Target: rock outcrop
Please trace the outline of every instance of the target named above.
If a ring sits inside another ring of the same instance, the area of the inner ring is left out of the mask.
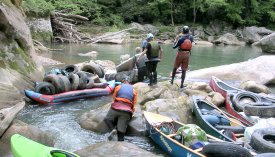
[[[0,59],[0,70],[1,74],[0,81],[0,94],[1,98],[0,105],[0,109],[12,106],[20,101],[23,97],[23,89],[29,88],[33,88],[33,82],[36,80],[42,79],[43,68],[39,62],[35,53],[30,32],[28,27],[25,22],[21,11],[14,5],[9,1],[0,4],[0,28],[1,26],[0,37],[1,41],[0,46],[0,50],[1,54]]]
[[[210,76],[215,76],[221,79],[247,81],[247,80],[254,81],[259,84],[274,84],[275,82],[275,63],[274,65],[275,56],[271,55],[265,55],[257,58],[253,59],[243,62],[226,65],[219,66],[215,67],[207,68],[202,69],[188,72],[187,74],[187,78],[200,78],[209,79],[212,77]]]
[[[23,108],[25,104],[23,99],[25,94],[23,92],[25,88],[33,89],[34,83],[36,81],[42,80],[44,70],[42,66],[39,62],[38,56],[36,55],[32,40],[30,31],[24,20],[24,16],[20,8],[21,0],[13,0],[11,1],[7,0],[5,1],[1,1],[0,6],[0,52],[0,71],[1,75],[0,80],[0,98],[1,96],[0,105],[0,112],[2,116],[0,120],[0,137],[1,135],[0,143],[4,143],[5,145],[9,145],[10,138],[13,134],[18,133],[23,133],[24,128],[21,124],[18,128],[10,123],[13,123],[13,119],[19,111]],[[33,137],[39,134],[38,129],[34,132],[32,132],[30,126],[24,124],[26,130],[25,133],[31,135],[28,137]],[[0,151],[1,156],[4,154]],[[4,153],[8,153],[8,151],[4,151]]]

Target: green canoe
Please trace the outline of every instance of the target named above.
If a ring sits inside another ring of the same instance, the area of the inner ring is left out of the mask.
[[[197,119],[198,125],[209,134],[215,137],[225,141],[231,142],[235,142],[235,134],[233,133],[244,133],[245,128],[241,126],[231,126],[230,124],[230,120],[226,117],[220,112],[213,107],[214,105],[198,96],[192,96],[193,102],[193,112],[194,112]]]
[[[23,136],[18,134],[14,134],[11,138],[11,147],[12,153],[14,156],[15,157],[79,157],[79,156],[75,154],[64,150],[58,149],[51,147],[46,146],[29,139]]]

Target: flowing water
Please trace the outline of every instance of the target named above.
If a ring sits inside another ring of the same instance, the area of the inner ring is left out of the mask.
[[[96,143],[106,140],[106,134],[101,134],[82,129],[78,123],[78,117],[85,112],[95,109],[107,103],[112,101],[111,96],[103,96],[105,97],[94,98],[86,100],[80,100],[63,104],[48,106],[28,106],[19,113],[17,117],[21,120],[37,127],[53,136],[55,143],[55,147],[71,151],[75,151]],[[135,47],[140,46],[137,44],[115,45],[96,44],[92,45],[83,45],[72,44],[68,45],[51,45],[52,48],[59,49],[64,49],[61,51],[54,51],[45,55],[66,64],[73,64],[86,61],[91,59],[106,60],[110,60],[117,64],[120,62],[120,55],[129,54],[133,56],[135,52]],[[204,68],[227,64],[244,61],[255,58],[262,55],[261,50],[251,47],[225,46],[194,46],[192,50],[190,66],[190,70],[194,70]],[[161,79],[167,79],[172,69],[176,50],[172,49],[172,45],[162,45],[163,51],[163,60],[159,63],[157,71]],[[126,140],[146,150],[156,153],[156,154],[163,153],[148,137],[131,137],[127,136]],[[91,51],[97,51],[98,53],[96,58],[83,57],[78,55],[78,53],[86,53]]]

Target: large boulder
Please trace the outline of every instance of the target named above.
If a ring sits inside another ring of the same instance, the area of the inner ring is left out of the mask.
[[[225,34],[216,40],[212,42],[216,44],[232,45],[245,45],[245,44],[244,42],[240,42],[235,35],[228,33]]]
[[[33,39],[35,39],[39,41],[50,42],[53,36],[53,34],[51,22],[50,16],[44,17],[34,17],[28,16],[28,19],[27,17],[26,22],[31,31],[31,32]]]
[[[275,54],[275,33],[273,33],[269,35],[262,38],[259,42],[263,52],[271,53]]]
[[[211,76],[215,76],[221,79],[230,80],[236,80],[245,81],[249,80],[254,81],[259,84],[275,84],[275,63],[274,65],[275,56],[269,55],[265,55],[243,62],[237,63],[208,68],[201,69],[199,70],[191,71],[187,73],[187,79],[194,78],[198,78],[209,79],[210,81]]]
[[[271,93],[270,89],[266,86],[265,85],[257,84],[256,82],[252,81],[244,81],[246,82],[242,82],[240,86],[240,89],[242,89],[256,93],[262,93],[269,94]]]
[[[107,142],[103,142],[95,144],[74,152],[75,153],[82,157],[108,157],[112,156],[116,157],[121,156],[132,156],[153,157],[157,157],[157,155],[151,153],[140,148],[134,144],[127,142],[120,142],[114,141],[111,141]]]
[[[7,156],[8,157],[13,155],[11,155],[10,144],[11,146],[10,142],[11,136],[15,134],[19,134],[45,145],[50,146],[54,146],[54,142],[52,137],[45,132],[41,131],[40,129],[35,127],[31,125],[29,125],[19,120],[14,120],[11,124],[10,126],[0,139],[0,146],[1,144],[0,151],[1,157],[3,156],[3,157]]]
[[[260,41],[262,37],[273,33],[274,32],[263,27],[259,27],[253,26],[251,27],[245,27],[243,30],[243,36],[245,40],[248,44],[252,44],[252,43]]]
[[[12,106],[20,101],[24,96],[23,90],[27,88],[33,89],[34,82],[41,80],[44,72],[44,70],[38,59],[33,46],[31,35],[30,31],[24,20],[21,10],[11,3],[16,1],[5,1],[0,4],[0,25],[1,29],[0,34],[0,50],[1,54],[0,61],[0,73],[1,71],[0,83],[1,87],[0,94],[1,99],[0,104],[0,109]]]
[[[180,80],[175,80],[174,85],[169,84],[168,81],[160,82],[153,87],[149,86],[145,83],[138,83],[133,86],[137,90],[138,96],[138,100],[136,106],[136,111],[128,126],[126,135],[142,136],[146,134],[146,129],[143,127],[144,123],[142,117],[142,112],[143,110],[161,114],[166,115],[184,123],[194,123],[194,117],[192,117],[192,109],[193,105],[191,96],[196,95],[201,95],[206,99],[214,103],[218,106],[224,102],[224,99],[221,99],[221,95],[217,95],[217,93],[213,93],[213,91],[210,86],[206,83],[198,82],[188,82],[186,89],[179,89],[178,84],[180,84]],[[104,119],[109,109],[110,109],[111,103],[109,103],[95,110],[92,110],[81,115],[80,120],[80,124],[82,128],[96,132],[105,133],[109,131],[106,124],[105,125]]]

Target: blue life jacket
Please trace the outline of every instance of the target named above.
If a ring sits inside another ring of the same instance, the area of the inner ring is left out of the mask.
[[[132,102],[134,97],[133,90],[133,86],[129,84],[121,84],[121,88],[119,90],[117,94],[117,97],[121,98],[125,98],[131,101]]]

